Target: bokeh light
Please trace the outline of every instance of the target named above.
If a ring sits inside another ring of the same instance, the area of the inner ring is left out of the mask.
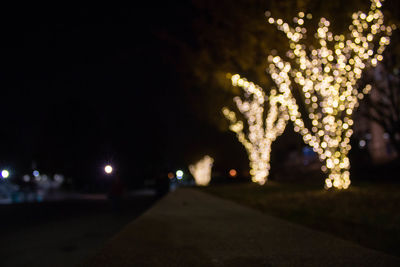
[[[289,119],[286,100],[285,96],[281,94],[277,94],[276,90],[272,89],[267,97],[262,88],[237,74],[231,76],[232,85],[240,87],[244,90],[246,100],[242,100],[239,96],[234,98],[237,107],[247,121],[248,130],[244,132],[244,125],[243,121],[237,119],[236,113],[225,107],[221,110],[230,123],[230,130],[236,133],[238,140],[245,148],[249,157],[250,165],[250,174],[252,177],[252,181],[263,185],[266,181],[269,174],[270,166],[270,155],[272,142],[283,133]],[[269,108],[265,117],[264,113],[264,107],[267,101]]]
[[[189,169],[195,180],[195,184],[202,186],[206,186],[210,183],[211,177],[211,171],[214,160],[213,158],[207,155],[195,164],[189,166]]]
[[[107,174],[111,174],[113,171],[113,169],[111,165],[106,165],[104,169],[104,170]]]
[[[232,177],[236,177],[237,175],[237,171],[235,169],[231,169],[229,172],[229,175]]]
[[[29,182],[31,179],[29,175],[25,174],[23,177],[23,181],[25,182]]]
[[[183,174],[184,174],[182,170],[177,170],[176,172],[176,176],[178,180],[181,180],[183,178]]]
[[[8,170],[5,169],[1,171],[1,174],[2,178],[7,179],[8,178],[10,174]]]
[[[325,188],[347,189],[350,184],[350,165],[348,154],[351,148],[350,139],[353,133],[352,127],[353,123],[352,116],[355,108],[359,105],[358,101],[364,98],[364,95],[369,93],[372,87],[368,85],[362,89],[357,89],[357,81],[361,78],[363,70],[368,66],[374,66],[383,59],[382,53],[390,42],[389,37],[396,26],[383,26],[383,14],[380,10],[381,4],[379,0],[372,0],[368,15],[360,11],[352,14],[352,23],[349,27],[349,34],[334,35],[329,31],[330,21],[321,17],[315,37],[319,44],[319,48],[312,47],[300,41],[306,37],[306,29],[297,19],[297,24],[293,28],[287,23],[282,23],[269,18],[268,22],[274,25],[288,37],[290,49],[287,53],[287,61],[278,56],[269,56],[268,60],[270,64],[267,70],[279,88],[279,92],[285,95],[287,99],[289,113],[294,125],[294,130],[302,135],[304,142],[312,147],[318,154],[323,165],[321,169],[328,174],[325,180]],[[307,113],[301,114],[298,106],[291,92],[292,81],[300,87]],[[308,118],[310,122],[310,127],[304,122],[303,118]]]

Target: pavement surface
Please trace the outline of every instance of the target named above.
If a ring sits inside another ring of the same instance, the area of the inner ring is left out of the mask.
[[[39,266],[43,267],[50,266],[75,266],[92,257],[104,246],[109,239],[117,233],[127,224],[131,222],[152,205],[156,200],[155,192],[139,192],[128,195],[121,204],[118,210],[114,210],[105,195],[81,194],[67,200],[50,202],[13,204],[14,205],[0,205],[0,267],[17,266]]]
[[[198,190],[181,188],[174,192],[170,193],[140,217],[126,226],[116,235],[92,258],[83,263],[82,266],[258,266],[400,266],[400,259],[377,251],[362,247],[356,244],[273,217],[235,203],[209,195]]]

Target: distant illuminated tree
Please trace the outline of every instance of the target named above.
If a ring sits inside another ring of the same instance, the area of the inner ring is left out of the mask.
[[[211,179],[211,171],[214,160],[214,159],[207,155],[205,156],[195,164],[189,166],[189,169],[195,180],[196,185],[205,186],[209,184]]]
[[[250,164],[250,173],[252,177],[252,181],[261,184],[265,183],[269,174],[270,166],[270,159],[271,145],[274,140],[283,133],[289,119],[289,116],[285,104],[285,98],[281,95],[277,95],[276,90],[272,89],[268,98],[262,90],[263,89],[251,82],[249,82],[237,74],[232,76],[232,85],[241,87],[244,91],[246,100],[241,100],[239,96],[234,98],[237,107],[247,121],[248,131],[244,132],[244,123],[240,120],[238,120],[236,114],[225,107],[222,110],[224,115],[230,122],[230,130],[236,133],[238,139],[243,145],[248,153]],[[268,99],[269,107],[265,120],[265,127],[264,124],[264,105]]]
[[[305,19],[311,19],[312,15],[301,12],[293,19],[295,26],[291,26],[280,19],[269,18],[270,14],[267,10],[268,22],[276,25],[279,30],[285,33],[289,41],[290,49],[287,53],[287,61],[278,56],[269,56],[268,60],[270,63],[268,71],[279,88],[280,92],[290,99],[288,108],[291,120],[295,123],[295,130],[301,133],[305,142],[313,148],[323,163],[322,170],[328,174],[325,183],[327,188],[333,187],[345,190],[350,184],[349,170],[350,166],[348,155],[353,122],[352,117],[353,111],[358,105],[358,100],[363,98],[372,88],[367,84],[363,90],[358,90],[356,85],[361,76],[363,70],[368,66],[374,66],[383,59],[382,53],[390,41],[389,37],[395,28],[383,25],[383,14],[380,10],[381,6],[380,0],[372,0],[368,15],[360,11],[352,14],[352,23],[349,27],[350,32],[347,36],[343,35],[333,35],[329,30],[330,22],[324,18],[320,19],[319,26],[315,35],[319,48],[314,48],[301,42],[306,36]],[[308,114],[301,115],[295,99],[291,95],[292,84],[297,84],[301,89],[304,102]],[[309,124],[304,121],[305,117],[311,120]]]

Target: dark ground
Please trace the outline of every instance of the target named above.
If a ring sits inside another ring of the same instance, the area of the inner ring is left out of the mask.
[[[81,266],[153,266],[180,266],[184,267],[207,266],[221,267],[226,266],[337,266],[400,266],[400,259],[383,253],[360,246],[354,243],[277,218],[248,207],[202,192],[194,188],[180,188],[169,194],[136,220],[129,224],[104,246],[96,256],[83,263]]]
[[[400,197],[400,183],[395,181],[363,181],[354,181],[348,190],[323,190],[323,182],[315,183],[311,181],[307,182],[279,182],[269,181],[263,186],[248,183],[212,186],[202,189],[208,192],[258,210],[272,216],[284,219],[316,230],[325,232],[352,242],[399,257],[400,225],[399,205]]]
[[[118,232],[128,223],[140,215],[152,205],[157,199],[153,194],[132,196],[124,200],[119,211],[114,211],[111,204],[106,199],[78,200],[72,200],[59,202],[41,203],[29,203],[0,206],[1,219],[0,224],[0,266],[75,266],[87,258],[95,254],[97,250],[103,246],[105,242]]]

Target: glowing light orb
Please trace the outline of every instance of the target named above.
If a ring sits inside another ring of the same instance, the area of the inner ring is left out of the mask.
[[[360,140],[359,143],[359,147],[362,148],[366,146],[366,141],[364,140]]]
[[[1,175],[4,179],[7,179],[9,176],[9,171],[7,170],[2,170]]]
[[[169,174],[168,172],[168,177],[169,179],[173,179],[175,177],[173,173],[171,171]]]
[[[197,185],[204,186],[208,185],[211,179],[211,171],[214,160],[213,158],[207,155],[205,156],[195,164],[189,166],[189,169],[194,178]]]
[[[33,176],[36,177],[38,177],[40,175],[39,171],[35,170],[33,172]]]
[[[229,175],[232,177],[236,177],[237,175],[237,171],[235,169],[231,169],[229,172]]]
[[[104,169],[104,170],[107,174],[111,174],[113,170],[112,166],[110,165],[106,165]]]
[[[181,180],[183,178],[183,174],[184,174],[182,170],[178,170],[177,169],[176,174],[177,179]]]

